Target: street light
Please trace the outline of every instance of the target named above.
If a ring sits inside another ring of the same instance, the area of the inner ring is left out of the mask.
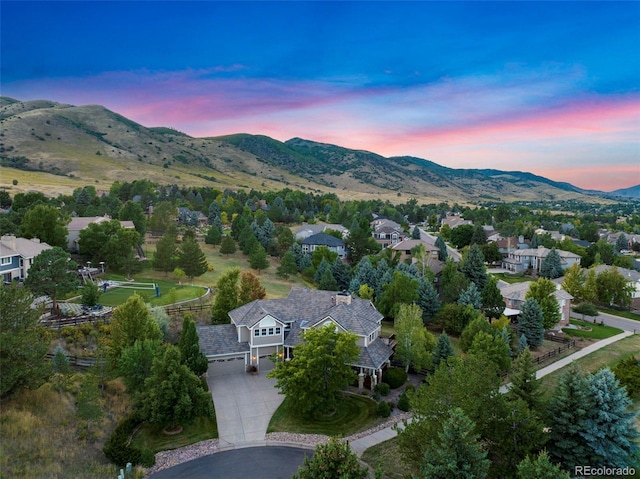
[[[100,261],[101,269],[102,273],[104,273],[104,266],[105,262],[104,261]]]

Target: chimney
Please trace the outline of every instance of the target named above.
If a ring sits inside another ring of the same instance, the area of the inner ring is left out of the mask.
[[[32,238],[31,241],[35,243],[39,243],[41,242],[39,238]]]
[[[6,243],[11,249],[15,250],[17,245],[16,236],[12,235],[6,235],[1,237],[2,241]]]
[[[335,299],[335,303],[338,304],[343,304],[350,305],[352,297],[351,296],[348,292],[344,291],[341,292],[336,294]]]

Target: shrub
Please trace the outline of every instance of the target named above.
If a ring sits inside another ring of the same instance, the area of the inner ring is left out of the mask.
[[[410,409],[410,404],[409,397],[406,390],[400,395],[397,406],[401,411],[408,412]]]
[[[131,418],[127,418],[120,421],[110,437],[106,440],[103,450],[106,457],[112,462],[118,466],[123,466],[130,462],[134,465],[141,463],[142,452],[138,449],[129,445],[129,440],[139,422]]]
[[[154,453],[151,449],[145,448],[141,450],[140,457],[140,465],[147,468],[154,466],[156,462],[155,454]]]
[[[386,369],[383,374],[383,382],[388,384],[391,389],[396,389],[400,387],[407,381],[408,375],[406,371],[402,368],[392,367]]]
[[[391,413],[391,409],[388,403],[384,401],[382,401],[377,404],[376,412],[379,417],[381,417],[385,418],[389,417]]]
[[[391,387],[390,389],[390,385],[384,382],[375,386],[374,391],[378,392],[381,396],[386,396],[389,394]]]

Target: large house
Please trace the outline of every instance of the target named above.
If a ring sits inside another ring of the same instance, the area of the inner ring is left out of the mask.
[[[372,228],[372,235],[376,242],[384,248],[391,246],[405,240],[407,236],[400,224],[387,218],[378,217],[369,223]]]
[[[372,387],[381,382],[383,368],[388,364],[393,351],[392,347],[379,337],[383,316],[369,300],[353,297],[349,294],[294,287],[286,298],[253,301],[229,312],[231,324],[198,326],[198,331],[201,350],[213,364],[214,374],[244,372],[248,365],[254,365],[262,371],[271,369],[274,363],[268,358],[275,353],[285,360],[291,359],[295,353],[295,347],[302,342],[302,333],[308,329],[330,325],[341,331],[350,331],[358,337],[357,343],[360,348],[360,356],[352,365],[358,374],[360,388]]]
[[[68,231],[67,238],[67,249],[71,252],[76,254],[79,250],[79,243],[80,231],[86,229],[90,224],[99,223],[112,220],[111,216],[105,215],[104,216],[90,217],[73,217],[67,227]],[[124,229],[136,229],[132,220],[123,220],[119,222]]]
[[[296,230],[295,235],[296,240],[303,240],[313,235],[320,233],[325,233],[329,230],[338,231],[341,233],[343,239],[346,239],[349,235],[349,230],[343,226],[339,224],[305,224]]]
[[[43,251],[53,248],[46,243],[42,242],[37,238],[30,239],[20,238],[10,235],[0,237],[0,274],[4,283],[9,283],[15,280],[23,281],[28,275],[28,271],[35,257]]]
[[[411,250],[416,246],[423,245],[428,255],[432,260],[436,261],[438,260],[439,248],[434,245],[422,240],[410,239],[406,239],[402,241],[391,246],[392,250],[400,252],[400,256],[399,260],[404,261],[408,259],[412,259],[412,254]]]
[[[526,300],[526,295],[532,282],[529,281],[511,284],[504,284],[499,288],[506,305],[504,312],[505,316],[515,319],[520,314],[522,304]],[[574,297],[557,285],[554,295],[559,304],[560,320],[555,327],[561,328],[569,325],[571,311],[571,302]]]
[[[345,258],[347,255],[346,245],[344,240],[335,237],[326,233],[319,233],[308,237],[301,241],[301,246],[303,253],[312,254],[318,248],[322,246],[327,248],[331,251],[337,253],[340,258]]]
[[[517,273],[524,272],[530,269],[535,272],[539,272],[542,263],[551,250],[541,246],[537,248],[519,249],[509,252],[507,257],[502,260],[502,268]],[[560,257],[562,269],[565,270],[577,263],[579,264],[581,259],[580,255],[572,252],[556,249],[557,252]]]

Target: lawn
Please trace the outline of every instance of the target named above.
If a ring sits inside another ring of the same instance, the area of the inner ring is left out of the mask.
[[[623,332],[621,329],[616,328],[604,325],[590,323],[585,321],[571,319],[570,324],[586,329],[563,328],[563,332],[568,335],[577,337],[595,339],[603,339],[614,336]]]
[[[132,440],[132,445],[141,449],[146,448],[151,450],[155,453],[161,451],[170,450],[189,445],[205,440],[217,438],[218,434],[216,418],[199,417],[193,424],[183,427],[183,431],[179,434],[173,435],[167,435],[162,432],[162,428],[145,424],[137,431]]]
[[[344,394],[334,414],[330,416],[317,417],[308,419],[300,417],[290,411],[292,402],[287,397],[274,414],[268,426],[267,432],[287,432],[307,434],[322,434],[330,436],[344,437],[370,428],[378,424],[383,420],[376,415],[376,402],[367,397],[349,394]]]
[[[624,311],[615,309],[605,308],[598,306],[598,310],[605,313],[637,321],[640,321],[640,314],[633,313],[629,311]]]
[[[367,463],[370,467],[374,469],[380,465],[384,473],[384,477],[390,479],[403,479],[407,477],[411,477],[412,470],[401,460],[400,451],[397,438],[394,438],[371,447],[364,451],[361,458],[363,462]]]
[[[514,275],[508,275],[504,273],[490,273],[498,279],[510,284],[530,281],[534,280],[530,277],[518,275],[512,276]]]

